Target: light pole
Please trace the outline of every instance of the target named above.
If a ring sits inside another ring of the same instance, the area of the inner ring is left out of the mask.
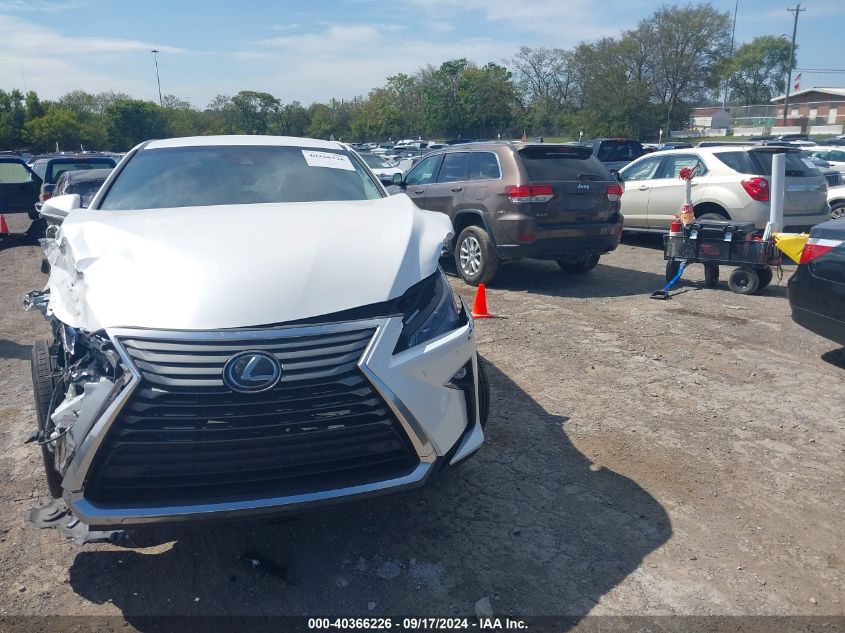
[[[736,0],[735,4],[735,8],[733,22],[732,34],[729,57],[733,56],[735,41],[735,34],[736,24],[738,9],[738,0]],[[723,110],[726,110],[729,89],[730,75],[726,79],[725,89],[722,107]]]
[[[163,106],[163,101],[161,91],[159,72],[159,69],[157,61],[157,55],[160,51],[156,49],[152,49],[151,51],[154,55],[155,64],[156,70],[156,74],[158,89],[159,96],[160,106]]]
[[[799,13],[807,10],[802,8],[799,2],[796,7],[787,9],[790,12],[794,13],[794,25],[791,43],[786,89],[783,116],[783,125],[786,126],[788,113],[788,105],[792,80],[792,72],[794,65],[794,53]]]

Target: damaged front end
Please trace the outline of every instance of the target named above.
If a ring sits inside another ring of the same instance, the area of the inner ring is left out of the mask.
[[[37,341],[33,350],[33,383],[39,428],[30,439],[41,446],[52,495],[57,498],[63,494],[62,488],[70,492],[79,489],[81,482],[68,482],[66,476],[81,447],[97,422],[126,386],[131,376],[126,370],[110,339],[103,333],[80,330],[63,323],[49,312],[49,290],[28,293],[24,300],[25,309],[38,309],[50,323],[53,331],[52,341]]]

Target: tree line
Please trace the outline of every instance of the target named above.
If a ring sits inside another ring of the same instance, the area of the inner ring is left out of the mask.
[[[202,110],[173,95],[166,95],[160,104],[113,92],[90,94],[78,89],[54,101],[41,100],[35,92],[0,91],[0,149],[26,148],[32,151],[103,149],[124,151],[145,139],[208,134],[262,134],[304,136],[352,141],[397,139],[421,135],[438,138],[511,138],[522,134],[576,138],[581,131],[588,137],[605,135],[656,138],[659,130],[684,128],[694,105],[719,102],[724,90],[733,104],[765,103],[784,89],[789,61],[789,42],[785,37],[763,36],[732,50],[730,16],[706,3],[662,7],[628,31],[571,48],[521,47],[513,57],[481,66],[462,58],[392,76],[365,96],[304,105],[296,101],[287,102],[267,92],[242,91],[232,96],[218,95]]]

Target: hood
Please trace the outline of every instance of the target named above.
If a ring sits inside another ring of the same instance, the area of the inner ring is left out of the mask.
[[[405,194],[369,201],[240,205],[125,211],[75,210],[66,218],[55,240],[47,242],[45,249],[51,265],[49,308],[58,319],[72,326],[92,331],[112,327],[200,330],[255,326],[307,318],[393,299],[436,270],[443,242],[452,230],[447,215],[419,210]]]

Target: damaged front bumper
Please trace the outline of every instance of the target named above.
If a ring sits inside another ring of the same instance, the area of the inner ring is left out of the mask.
[[[69,391],[52,416],[60,435],[56,440],[56,466],[63,475],[64,500],[73,515],[94,529],[113,529],[163,523],[229,519],[237,517],[295,511],[422,486],[445,466],[462,461],[480,447],[483,440],[478,405],[478,366],[471,321],[467,318],[465,325],[438,338],[398,354],[392,353],[403,327],[400,317],[325,325],[279,328],[275,331],[259,330],[221,331],[212,333],[214,337],[265,340],[269,336],[283,340],[371,328],[373,333],[355,366],[389,410],[408,437],[416,466],[399,476],[283,495],[254,495],[248,498],[189,499],[171,503],[110,500],[106,502],[90,498],[91,478],[96,476],[95,460],[121,413],[144,383],[143,372],[150,368],[129,354],[123,340],[147,337],[159,347],[178,346],[209,339],[209,332],[182,332],[123,329],[108,330],[105,337],[123,372],[109,376],[89,374],[79,390]],[[473,384],[465,391],[446,385],[461,368],[469,368]]]

